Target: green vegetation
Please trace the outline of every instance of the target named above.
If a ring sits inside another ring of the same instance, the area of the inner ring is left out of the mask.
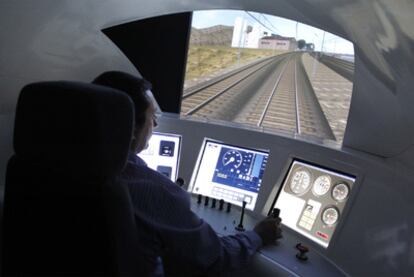
[[[190,45],[187,62],[186,73],[186,81],[197,78],[211,76],[226,69],[228,69],[237,65],[242,65],[250,62],[254,60],[279,54],[283,52],[265,49],[241,49],[224,46],[204,45]]]

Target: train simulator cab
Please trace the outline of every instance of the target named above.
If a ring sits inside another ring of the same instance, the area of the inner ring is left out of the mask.
[[[25,262],[35,257],[43,242],[22,237],[17,249],[9,239],[8,223],[13,216],[24,234],[36,234],[47,240],[36,221],[39,212],[54,208],[34,209],[30,225],[19,222],[17,209],[28,199],[8,196],[13,189],[9,170],[12,156],[21,153],[22,143],[30,145],[30,139],[44,138],[49,150],[28,150],[32,155],[75,156],[56,146],[53,141],[68,140],[64,128],[57,138],[37,136],[36,132],[48,134],[56,125],[52,118],[42,118],[45,124],[32,127],[24,134],[15,122],[19,95],[25,85],[47,81],[69,81],[89,85],[102,72],[114,70],[145,77],[152,83],[152,91],[162,111],[148,147],[138,155],[153,169],[175,182],[190,195],[192,211],[209,224],[220,237],[252,229],[259,220],[276,213],[282,220],[283,238],[258,250],[248,266],[241,271],[223,272],[224,276],[414,276],[414,71],[412,66],[414,57],[414,5],[413,1],[337,0],[216,0],[196,1],[166,0],[11,1],[3,0],[0,5],[0,193],[1,221],[2,273],[25,273]],[[119,115],[127,117],[131,110],[113,111],[100,122],[94,116],[102,107],[111,106],[110,97],[96,106],[90,104],[93,111],[85,122],[79,117],[87,108],[92,98],[77,101],[69,97],[57,110],[51,93],[46,100],[26,98],[33,106],[29,112],[42,113],[49,102],[54,111],[64,113],[64,125],[82,132],[72,140],[82,145],[83,132],[90,135],[89,130],[99,130],[103,143],[122,140],[115,131],[101,131],[102,122],[109,122],[114,130],[123,130]],[[53,193],[60,183],[58,176],[38,199],[55,204],[70,214],[72,203],[57,201]],[[49,269],[39,269],[36,274],[70,273],[76,275],[122,274],[112,271],[77,272],[60,268],[57,257]],[[100,167],[100,174],[117,172],[119,165],[110,164],[111,155],[105,152],[94,160]],[[85,153],[85,160],[78,157],[79,163],[68,162],[70,170],[84,171],[91,153]],[[74,237],[69,240],[62,237],[62,249],[80,242]],[[104,248],[107,237],[98,235],[95,250]],[[7,271],[10,252],[14,255],[13,265],[20,269]],[[20,180],[31,180],[24,172],[11,176]],[[123,252],[119,267],[134,254]],[[100,221],[89,212],[88,226]],[[74,210],[91,208],[86,202],[80,202]],[[114,94],[113,105],[125,99]],[[37,205],[36,198],[30,198],[30,205]],[[108,147],[115,151],[123,147]],[[122,242],[127,244],[129,233]]]

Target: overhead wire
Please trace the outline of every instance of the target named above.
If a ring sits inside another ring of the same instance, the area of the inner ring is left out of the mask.
[[[274,33],[278,33],[278,32],[267,26],[259,20],[253,15],[250,12],[246,11],[245,11],[247,14],[260,24],[268,30],[269,30]]]
[[[261,13],[262,17],[277,31],[277,33],[280,33],[280,31],[269,21],[265,15]]]

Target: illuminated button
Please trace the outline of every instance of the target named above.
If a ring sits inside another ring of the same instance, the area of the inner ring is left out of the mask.
[[[250,196],[245,196],[244,199],[245,202],[249,204],[251,203],[252,199]]]
[[[317,231],[316,234],[317,236],[323,239],[328,240],[329,239],[329,235],[321,232],[319,231]]]

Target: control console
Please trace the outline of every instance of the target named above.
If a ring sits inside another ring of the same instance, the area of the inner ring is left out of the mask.
[[[250,266],[242,271],[237,273],[237,276],[270,276],[274,275],[289,276],[346,276],[346,274],[339,269],[326,258],[302,243],[292,231],[284,229],[283,238],[279,240],[273,245],[262,247],[254,257]],[[247,230],[252,230],[256,223],[263,218],[241,207],[231,205],[223,200],[209,198],[199,195],[193,195],[192,200],[192,210],[212,226],[219,236],[225,236],[230,235]],[[279,209],[273,209],[271,215],[278,218]],[[216,206],[212,203],[220,203]],[[244,208],[247,205],[243,204]],[[227,206],[229,208],[222,208]],[[231,275],[235,274],[233,271]]]

